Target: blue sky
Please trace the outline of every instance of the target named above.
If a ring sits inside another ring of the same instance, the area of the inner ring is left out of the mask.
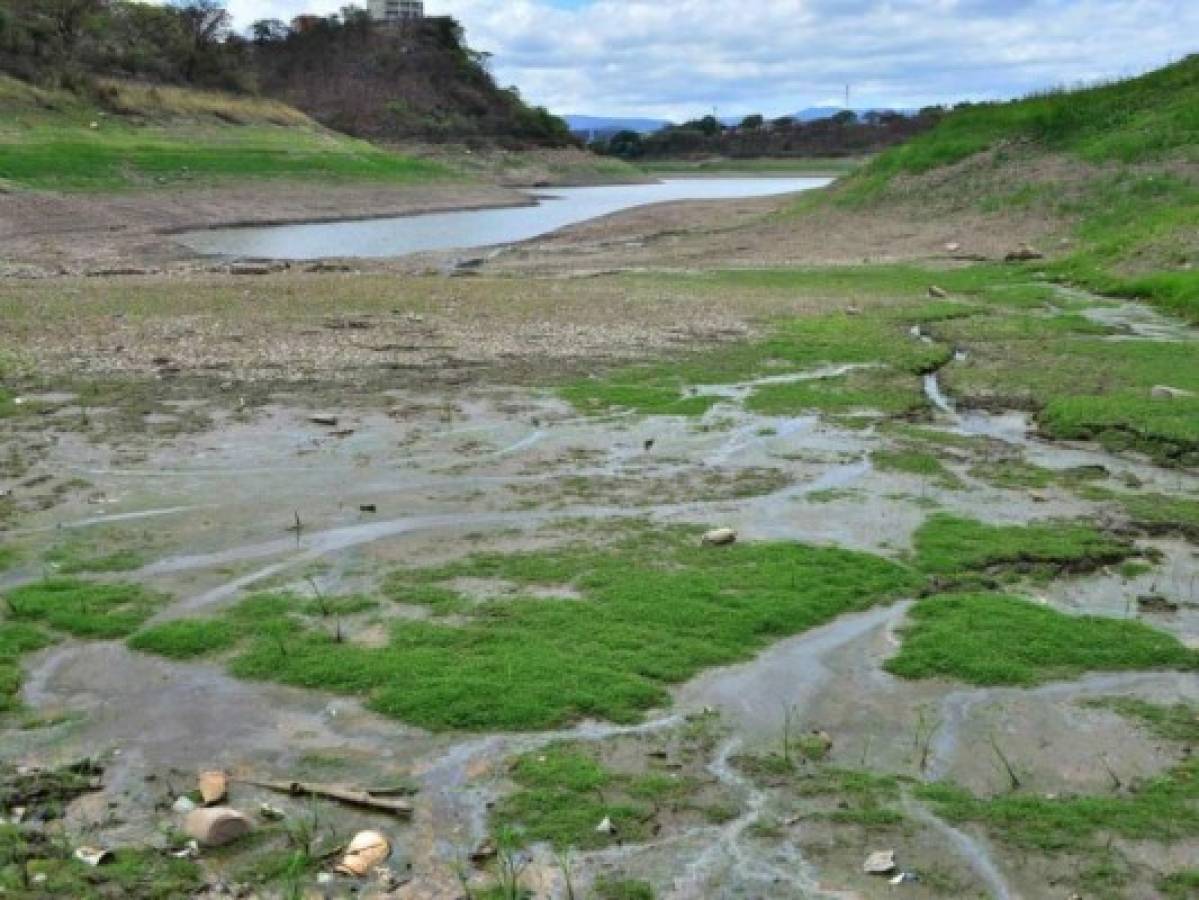
[[[969,99],[1007,98],[1035,90],[1137,74],[1199,50],[1199,0],[425,0],[429,14],[453,14],[466,27],[469,44],[493,54],[492,70],[502,85],[516,85],[527,98],[556,112],[684,118],[707,113],[784,115],[808,106],[840,102],[849,83],[853,105],[907,107]],[[346,0],[227,0],[240,26],[267,15],[286,19],[303,11],[332,12]]]

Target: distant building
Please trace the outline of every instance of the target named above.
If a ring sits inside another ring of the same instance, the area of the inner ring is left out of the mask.
[[[385,23],[396,23],[424,18],[424,7],[423,0],[368,0],[368,12],[373,21]]]

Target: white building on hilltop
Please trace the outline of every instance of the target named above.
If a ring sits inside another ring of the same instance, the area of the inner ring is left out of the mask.
[[[424,18],[424,7],[423,0],[368,0],[368,12],[373,21],[385,23],[393,23]]]

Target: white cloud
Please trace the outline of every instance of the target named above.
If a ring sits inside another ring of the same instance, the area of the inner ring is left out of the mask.
[[[431,14],[452,14],[464,24],[471,46],[493,53],[493,70],[501,84],[516,84],[527,98],[559,112],[686,117],[707,112],[715,105],[728,115],[756,111],[778,116],[841,94],[851,84],[854,105],[915,106],[967,98],[1009,97],[1042,88],[1135,74],[1194,51],[1193,36],[1199,33],[1199,3],[1187,0],[593,0],[570,7],[545,0],[425,0]],[[330,12],[342,4],[322,0],[228,0],[239,26],[266,15],[287,19],[301,11]]]

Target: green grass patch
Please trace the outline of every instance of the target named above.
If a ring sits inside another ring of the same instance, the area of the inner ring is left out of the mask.
[[[188,659],[210,655],[232,648],[239,641],[239,631],[234,622],[221,619],[181,619],[163,623],[137,632],[128,641],[130,647],[140,651],[153,653],[173,659]]]
[[[37,190],[108,190],[181,183],[207,184],[230,179],[314,179],[322,182],[365,181],[405,184],[453,177],[449,169],[434,162],[407,157],[325,130],[295,110],[278,103],[168,87],[148,91],[133,85],[118,85],[117,107],[127,107],[129,115],[112,115],[81,98],[61,91],[32,98],[29,87],[0,75],[0,181]]]
[[[829,365],[849,364],[875,367],[833,377],[757,386],[746,402],[747,407],[759,413],[778,414],[815,410],[842,412],[857,409],[873,409],[892,414],[909,412],[924,406],[918,375],[943,363],[951,355],[949,346],[919,342],[907,332],[915,316],[939,314],[940,310],[910,309],[901,316],[885,309],[858,316],[830,314],[799,318],[777,324],[771,336],[764,340],[731,345],[682,357],[668,364],[627,367],[603,377],[576,381],[560,388],[560,395],[582,411],[599,413],[623,408],[646,414],[703,415],[719,398],[690,393],[693,386],[743,383],[761,377],[813,371]],[[734,286],[777,291],[790,280],[822,277],[817,273],[770,270],[756,273],[719,273],[702,281],[701,290]],[[890,271],[874,277],[889,283]]]
[[[0,714],[14,711],[20,708],[17,698],[22,680],[21,657],[25,654],[40,650],[53,642],[53,638],[38,627],[25,623],[0,620]]]
[[[1067,522],[1047,522],[1024,525],[992,525],[946,513],[936,513],[928,518],[914,534],[915,560],[921,570],[941,576],[950,576],[966,572],[1002,569],[1021,571],[1045,567],[1070,571],[1089,571],[1102,565],[1118,562],[1137,553],[1133,545],[1083,524]]]
[[[871,455],[872,462],[877,469],[919,476],[948,488],[957,489],[963,486],[961,480],[952,472],[933,454],[914,449],[875,450]]]
[[[1193,900],[1199,896],[1199,869],[1190,869],[1173,873],[1160,879],[1157,884],[1158,889],[1166,900]]]
[[[1153,533],[1176,533],[1181,534],[1193,541],[1199,542],[1199,500],[1174,495],[1148,494],[1119,494],[1114,497],[1122,506],[1135,525]]]
[[[886,662],[885,669],[904,678],[952,678],[976,685],[1032,685],[1051,680],[1073,678],[1089,671],[1125,671],[1169,668],[1194,669],[1199,663],[1199,656],[1172,636],[1135,621],[1092,616],[1070,616],[1019,598],[994,594],[945,595],[919,602],[910,612],[900,652]]]
[[[136,550],[128,549],[105,551],[90,545],[71,542],[55,547],[44,554],[43,559],[54,567],[60,574],[67,575],[86,573],[110,573],[131,571],[142,567],[146,563],[143,555]]]
[[[296,598],[263,596],[249,600],[218,618],[253,616],[253,626],[239,629],[243,642],[230,667],[239,676],[365,696],[371,709],[427,727],[490,730],[551,728],[589,715],[624,722],[636,721],[645,709],[669,703],[668,686],[688,679],[701,669],[747,658],[772,641],[809,629],[842,614],[917,590],[922,580],[903,566],[866,554],[781,542],[740,544],[725,548],[702,548],[693,529],[635,530],[609,547],[578,545],[529,553],[476,555],[448,565],[396,573],[387,590],[403,602],[418,602],[434,587],[437,604],[453,602],[470,615],[460,624],[401,621],[393,624],[390,644],[377,648],[339,642],[329,626],[296,618]],[[461,577],[502,579],[524,588],[572,586],[580,598],[563,602],[521,592],[478,605],[453,590],[451,582]]]
[[[153,593],[138,585],[123,583],[99,583],[70,578],[52,578],[13,589],[3,596],[7,617],[11,621],[38,622],[75,637],[105,639],[125,637],[138,628],[165,600],[165,596]]]
[[[654,900],[655,893],[651,884],[642,880],[630,879],[606,876],[601,875],[596,881],[594,887],[595,894],[598,900]]]
[[[1184,703],[1178,703],[1170,706],[1152,703],[1133,697],[1110,696],[1081,700],[1082,705],[1110,710],[1135,721],[1155,736],[1163,739],[1181,742],[1189,745],[1199,743],[1199,715],[1194,708]]]

